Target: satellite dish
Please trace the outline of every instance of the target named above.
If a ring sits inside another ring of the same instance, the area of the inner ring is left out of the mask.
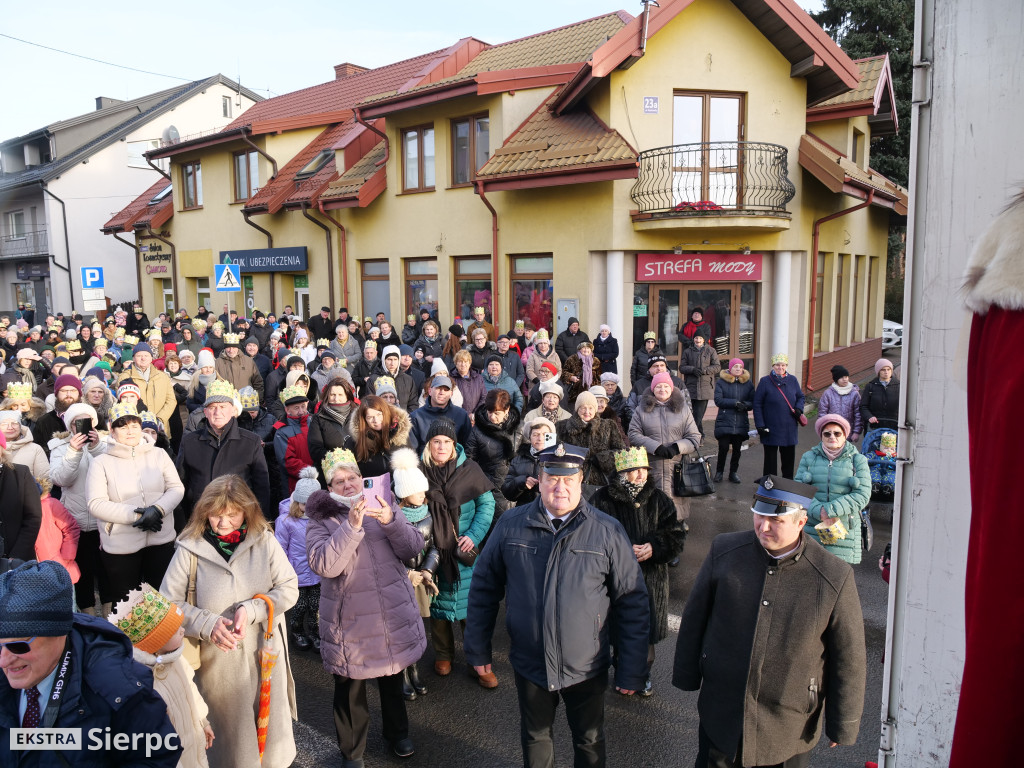
[[[162,136],[162,140],[165,145],[171,144],[175,144],[180,140],[179,132],[173,124],[164,129]]]

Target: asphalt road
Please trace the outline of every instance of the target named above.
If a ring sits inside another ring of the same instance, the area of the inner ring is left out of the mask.
[[[379,702],[375,685],[370,685],[371,728],[366,760],[368,766],[404,765],[452,768],[495,768],[521,765],[518,707],[502,615],[495,636],[495,671],[501,683],[496,690],[482,690],[466,673],[460,642],[451,676],[442,679],[433,674],[433,652],[429,647],[420,663],[421,675],[430,689],[428,694],[408,704],[411,735],[417,751],[408,761],[392,756],[380,733]],[[609,766],[692,766],[697,752],[697,692],[683,692],[670,685],[675,633],[658,645],[653,672],[654,695],[650,698],[622,697],[610,689],[606,696],[606,731]],[[882,651],[884,642],[888,586],[881,578],[877,562],[891,534],[891,504],[872,503],[875,545],[854,570],[863,608],[868,652],[867,692],[859,740],[855,745],[830,749],[824,739],[815,749],[811,764],[825,768],[863,766],[866,760],[877,760],[882,690]],[[679,567],[671,570],[670,614],[679,617],[698,570],[716,534],[745,529],[753,523],[749,509],[754,479],[761,474],[762,450],[756,439],[743,454],[740,469],[742,484],[721,483],[714,495],[694,500],[687,543]],[[314,653],[292,652],[300,721],[295,727],[299,756],[294,766],[332,768],[342,762],[336,746],[331,705],[333,682]],[[572,766],[571,740],[563,716],[555,722],[556,767]],[[813,428],[803,429],[797,457],[816,442]],[[706,449],[718,451],[711,439]]]

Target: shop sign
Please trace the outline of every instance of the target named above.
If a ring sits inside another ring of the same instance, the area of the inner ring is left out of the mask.
[[[16,272],[18,280],[26,280],[49,277],[49,262],[41,261],[37,262],[24,262],[16,264]]]
[[[307,247],[291,247],[221,251],[218,263],[223,264],[238,264],[242,273],[283,272],[305,272],[308,267]]]
[[[705,253],[671,254],[657,253],[638,253],[637,257],[636,282],[721,282],[760,281],[762,277],[763,254]]]
[[[168,271],[168,265],[157,265],[147,264],[145,268],[145,272],[147,275],[158,274],[166,274]]]
[[[143,263],[171,262],[171,253],[163,253],[163,244],[140,245],[139,250]],[[162,270],[152,270],[167,272],[166,268]],[[151,273],[147,267],[147,274]]]

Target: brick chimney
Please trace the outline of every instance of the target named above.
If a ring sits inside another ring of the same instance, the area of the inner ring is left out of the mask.
[[[342,79],[364,72],[368,71],[368,68],[347,62],[334,66],[336,80]]]

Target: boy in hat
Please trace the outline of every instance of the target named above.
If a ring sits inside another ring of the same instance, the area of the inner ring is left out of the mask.
[[[467,334],[472,338],[473,331],[479,328],[485,331],[487,335],[486,337],[489,342],[496,342],[496,333],[493,325],[486,321],[486,309],[482,306],[476,306],[473,310],[474,321],[466,329]]]

